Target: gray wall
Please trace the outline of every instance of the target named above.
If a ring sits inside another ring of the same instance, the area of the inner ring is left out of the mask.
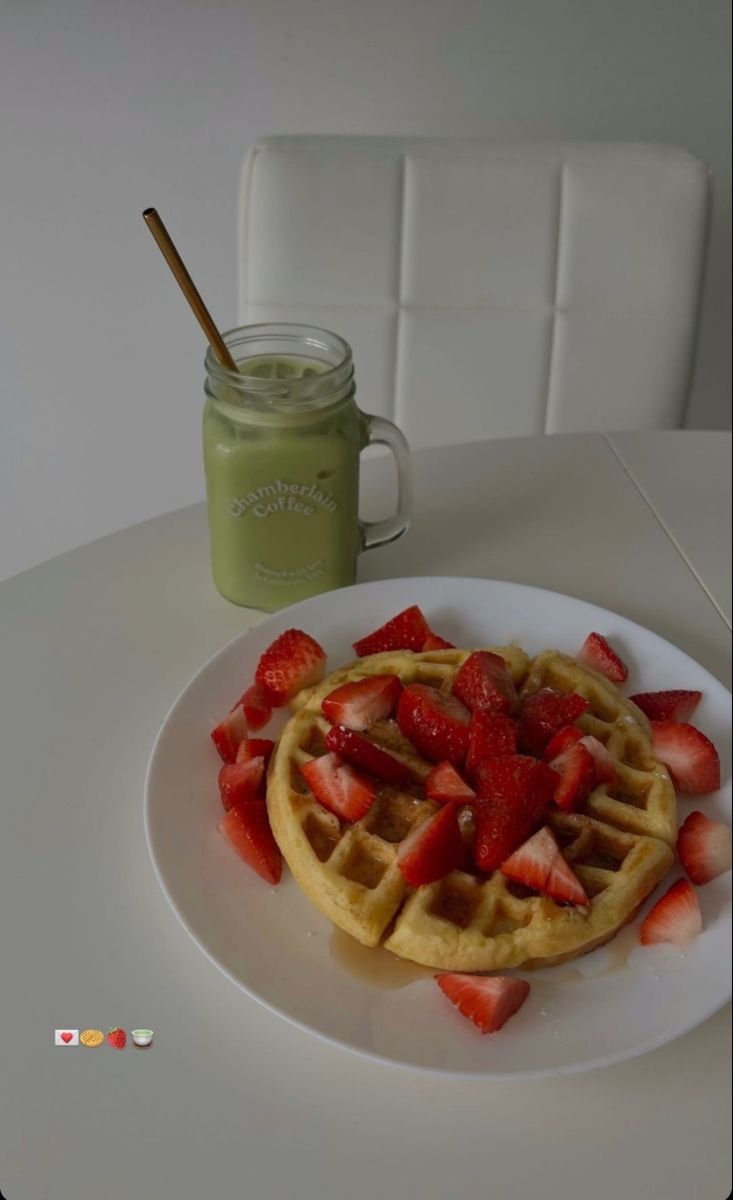
[[[246,148],[264,132],[336,132],[658,140],[679,144],[709,163],[715,175],[716,195],[698,366],[688,425],[730,428],[730,0],[0,0],[0,320],[2,435],[0,443],[0,575],[7,575],[79,543],[203,496],[199,430],[202,341],[140,222],[140,209],[154,203],[165,215],[222,326],[235,320],[235,201],[239,163]]]

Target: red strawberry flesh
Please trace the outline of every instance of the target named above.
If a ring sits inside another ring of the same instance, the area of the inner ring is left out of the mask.
[[[542,755],[544,761],[550,762],[583,738],[583,731],[576,725],[567,725],[558,730],[550,739],[545,748]]]
[[[362,735],[342,726],[333,726],[328,732],[325,739],[327,748],[346,761],[385,782],[398,786],[404,786],[414,782],[413,772],[409,766]]]
[[[702,697],[701,691],[673,689],[654,692],[640,693],[631,696],[630,700],[640,708],[650,720],[664,721],[668,720],[681,723],[689,722]]]
[[[612,682],[617,683],[624,682],[628,676],[628,669],[624,662],[613,649],[603,635],[593,631],[587,638],[576,657],[577,661],[594,669]]]
[[[484,709],[494,713],[507,714],[511,713],[516,709],[518,700],[516,689],[510,674],[504,661],[500,656],[488,651],[477,651],[470,655],[463,664],[457,674],[452,687],[453,694],[473,712]]]
[[[430,633],[423,644],[422,651],[425,652],[447,649],[455,649],[455,645],[435,634]]]
[[[509,717],[486,710],[478,710],[473,713],[470,728],[466,767],[467,775],[472,776],[481,764],[491,758],[516,754],[518,745],[519,725]]]
[[[520,1009],[530,992],[530,984],[522,979],[497,976],[482,976],[454,973],[443,973],[435,976],[437,984],[452,1003],[485,1034],[498,1031],[512,1015]]]
[[[349,822],[357,821],[368,811],[376,797],[376,785],[373,780],[363,775],[352,766],[344,762],[333,752],[301,764],[300,770],[318,802],[343,820]]]
[[[496,869],[525,841],[541,822],[560,782],[560,776],[546,764],[526,756],[507,756],[493,759],[479,767],[475,777],[478,797],[476,804],[476,836],[474,851],[477,867],[487,873]]]
[[[588,898],[580,882],[565,859],[552,832],[545,826],[533,835],[501,865],[501,873],[511,879],[559,901],[582,905],[589,904]]]
[[[450,763],[446,761],[435,766],[428,777],[425,784],[427,797],[441,803],[456,801],[463,803],[472,803],[476,798],[476,794]]]
[[[560,773],[561,779],[554,795],[555,803],[565,811],[577,811],[589,796],[596,782],[596,772],[594,760],[590,752],[582,743],[582,741],[572,745],[559,756],[550,763],[551,768]]]
[[[220,821],[218,827],[220,831],[230,842],[238,854],[264,879],[271,884],[279,883],[282,870],[282,857],[271,830],[265,800],[257,799],[244,803],[235,803]]]
[[[239,702],[221,723],[213,729],[210,736],[220,756],[225,763],[234,763],[240,743],[248,736],[248,727],[243,707]]]
[[[431,632],[424,616],[417,605],[413,605],[388,621],[376,630],[355,642],[353,648],[359,657],[393,650],[404,649],[416,652],[421,651],[426,640]]]
[[[399,678],[394,675],[383,675],[345,684],[331,692],[322,702],[322,712],[332,724],[345,726],[359,732],[366,730],[377,721],[388,717],[397,703],[402,689]]]
[[[644,945],[662,942],[668,942],[679,945],[685,945],[702,931],[702,916],[697,895],[688,880],[680,879],[672,885],[665,894],[655,905],[643,921],[640,932],[640,940]]]
[[[461,766],[466,756],[468,747],[470,714],[467,708],[454,696],[440,692],[435,688],[415,682],[403,690],[398,704],[396,718],[400,730],[415,746],[419,752],[432,762],[448,761],[455,766]]]
[[[692,794],[701,794],[718,790],[721,781],[719,756],[715,747],[709,739],[692,725],[667,721],[651,721],[653,752],[668,768],[679,790]]]
[[[436,881],[461,865],[465,854],[465,845],[458,822],[457,807],[454,803],[448,803],[411,832],[400,845],[397,861],[404,880],[412,886],[419,887]]]
[[[292,628],[280,635],[262,655],[257,667],[255,679],[272,707],[280,707],[286,704],[302,689],[313,685],[321,680],[325,671],[326,656],[321,646],[305,632]]]
[[[263,756],[259,756],[246,760],[224,765],[220,770],[218,780],[221,800],[225,810],[230,810],[234,803],[244,803],[257,799],[263,778],[265,765]]]
[[[236,760],[238,762],[244,762],[259,757],[263,757],[265,769],[269,766],[270,759],[275,749],[275,742],[269,739],[257,738],[249,738],[242,742],[239,747]]]
[[[520,745],[530,754],[541,756],[550,738],[562,727],[575,722],[589,707],[589,702],[575,692],[559,692],[545,687],[522,697],[520,721]]]
[[[695,811],[688,815],[680,829],[677,844],[677,850],[682,864],[692,883],[701,886],[731,869],[731,829],[722,822],[714,820],[701,812]]]
[[[256,732],[263,728],[271,718],[272,709],[265,691],[260,685],[255,683],[243,694],[240,702],[243,708],[249,729]]]

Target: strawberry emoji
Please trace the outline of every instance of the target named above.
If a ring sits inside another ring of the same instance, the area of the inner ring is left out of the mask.
[[[125,1031],[121,1027],[116,1027],[109,1030],[107,1034],[107,1040],[108,1044],[117,1049],[121,1049],[125,1048],[127,1039]]]

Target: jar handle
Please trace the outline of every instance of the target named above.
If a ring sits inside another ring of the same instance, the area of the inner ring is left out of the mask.
[[[412,469],[409,445],[402,431],[390,421],[380,416],[365,414],[368,434],[368,444],[382,444],[387,446],[393,454],[396,463],[398,483],[398,501],[396,513],[392,516],[376,522],[360,522],[362,534],[362,549],[366,550],[387,544],[399,538],[408,529],[412,513]]]

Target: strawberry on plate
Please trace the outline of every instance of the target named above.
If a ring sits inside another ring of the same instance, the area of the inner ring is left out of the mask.
[[[683,866],[692,882],[697,885],[702,885],[730,870],[732,858],[732,844],[730,828],[722,822],[713,820],[701,812],[695,811],[687,817],[680,829],[677,842],[677,850]]]
[[[248,726],[243,706],[240,701],[230,712],[212,731],[210,735],[222,760],[226,763],[234,763],[240,743],[248,737]]]
[[[561,776],[560,782],[554,794],[555,803],[565,811],[577,811],[589,796],[596,782],[596,770],[593,756],[581,741],[573,744],[559,756],[551,761],[549,766]]]
[[[433,651],[445,649],[455,649],[454,644],[431,632],[425,640],[422,647],[423,652]]]
[[[456,801],[462,804],[469,804],[476,800],[476,794],[472,789],[449,762],[444,761],[433,768],[426,781],[425,787],[428,798],[444,803],[450,801]]]
[[[578,662],[595,670],[612,682],[617,683],[624,682],[628,676],[628,668],[622,660],[602,635],[596,632],[591,632],[576,656]]]
[[[434,976],[438,986],[464,1016],[474,1022],[483,1034],[497,1032],[523,1004],[530,992],[530,983],[517,978],[497,976],[482,976],[454,973],[445,973]]]
[[[269,739],[257,738],[248,738],[240,743],[236,758],[236,763],[245,762],[261,756],[264,760],[264,766],[266,770],[269,765],[270,760],[275,748],[275,742]]]
[[[318,802],[343,820],[349,822],[356,822],[368,811],[376,797],[376,783],[344,762],[335,753],[329,753],[301,765],[300,770]]]
[[[404,689],[398,702],[396,718],[400,730],[415,746],[419,752],[432,762],[448,761],[455,766],[461,766],[468,750],[470,712],[455,696],[443,693],[435,688],[414,682]]]
[[[580,744],[586,748],[593,758],[595,767],[595,784],[616,782],[617,775],[614,761],[612,756],[604,744],[593,735],[585,735],[580,740]]]
[[[702,697],[702,692],[693,690],[672,689],[654,692],[640,693],[631,696],[630,700],[640,708],[650,720],[683,722],[688,722],[698,705]]]
[[[579,880],[566,860],[551,830],[545,826],[526,841],[501,865],[501,873],[511,879],[546,895],[557,901],[566,902],[578,905],[588,905],[589,900]]]
[[[583,738],[583,731],[576,725],[566,725],[561,728],[551,737],[542,754],[543,761],[550,762]]]
[[[255,683],[245,691],[240,701],[243,708],[249,729],[256,732],[263,728],[271,718],[272,712],[272,707],[264,690],[259,684]]]
[[[397,862],[404,879],[409,885],[417,887],[437,881],[462,864],[465,853],[465,845],[458,821],[456,804],[449,802],[411,832],[399,846]]]
[[[702,915],[697,895],[688,880],[678,879],[655,905],[643,921],[640,932],[640,940],[642,944],[652,944],[662,942],[684,945],[696,937],[702,931]]]
[[[394,650],[403,649],[416,652],[421,651],[426,640],[431,633],[427,622],[418,605],[413,605],[397,615],[376,630],[355,642],[353,647],[358,657]]]
[[[239,855],[263,878],[272,885],[279,882],[282,870],[282,857],[271,830],[265,800],[257,799],[243,803],[235,802],[218,824],[219,831],[225,835]]]
[[[486,710],[478,710],[473,713],[470,726],[468,749],[466,763],[466,770],[470,777],[481,764],[491,758],[499,756],[516,754],[519,734],[518,724],[509,717]]]
[[[326,655],[321,646],[311,637],[301,630],[291,629],[281,634],[261,656],[254,677],[272,707],[283,707],[302,689],[313,685],[320,681],[325,673]]]
[[[651,721],[653,752],[668,768],[678,789],[691,794],[700,794],[714,791],[720,787],[721,780],[719,756],[715,747],[709,739],[692,725],[667,721]]]
[[[542,754],[551,737],[564,726],[574,723],[589,707],[589,702],[575,692],[559,692],[549,688],[543,688],[523,696],[521,703],[520,720],[520,743],[527,752],[538,756]]]
[[[500,656],[488,651],[476,651],[467,658],[456,675],[451,691],[473,712],[486,709],[493,713],[510,714],[516,709],[518,701],[516,689],[505,662]]]
[[[378,746],[362,735],[343,726],[333,726],[328,732],[325,739],[327,748],[351,764],[385,782],[400,787],[415,782],[413,772],[409,766],[389,752]]]
[[[475,808],[476,835],[474,853],[476,864],[482,871],[490,872],[498,868],[526,839],[540,824],[560,782],[560,776],[546,764],[526,756],[516,755],[495,758],[481,765],[476,771],[476,787],[478,795]]]
[[[235,803],[244,803],[257,799],[265,771],[265,761],[263,755],[246,760],[224,765],[220,770],[218,778],[220,797],[225,810],[230,810]]]
[[[322,702],[322,710],[327,719],[334,725],[342,725],[356,731],[364,731],[376,722],[389,716],[398,701],[402,688],[399,678],[395,675],[370,676],[360,681],[347,683],[333,690]]]

